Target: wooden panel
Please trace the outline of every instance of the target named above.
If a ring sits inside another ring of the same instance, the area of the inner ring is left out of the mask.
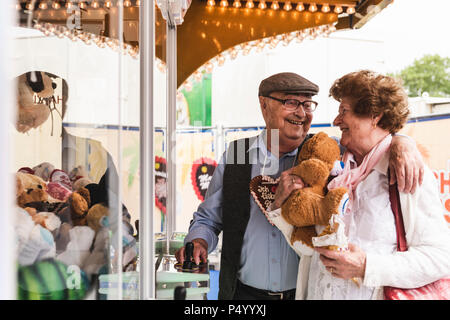
[[[278,10],[243,9],[215,7],[207,7],[205,2],[194,0],[186,14],[183,24],[178,27],[177,45],[178,49],[178,87],[183,82],[199,67],[220,53],[238,44],[263,38],[291,32],[335,22],[339,19],[335,13],[328,13],[314,12],[316,13]]]

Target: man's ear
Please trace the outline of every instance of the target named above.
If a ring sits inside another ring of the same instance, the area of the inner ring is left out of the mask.
[[[266,102],[263,96],[259,96],[259,99],[260,105],[262,109],[266,109],[267,105],[266,106]]]

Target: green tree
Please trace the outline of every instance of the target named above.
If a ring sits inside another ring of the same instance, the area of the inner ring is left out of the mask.
[[[434,55],[426,55],[419,59],[414,60],[414,62],[396,74],[390,74],[390,75],[403,80],[403,84],[409,95],[411,97],[421,96],[426,91],[430,96],[439,97],[450,97],[450,58],[446,57],[442,57],[436,54]]]

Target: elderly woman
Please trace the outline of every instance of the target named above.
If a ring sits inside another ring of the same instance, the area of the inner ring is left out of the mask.
[[[311,257],[302,257],[303,263],[299,270],[297,286],[297,298],[318,299],[383,299],[383,285],[402,288],[416,288],[450,275],[450,233],[443,215],[443,207],[438,196],[437,182],[430,169],[425,168],[423,182],[413,194],[399,193],[409,251],[397,252],[397,239],[394,216],[390,205],[388,173],[388,151],[393,134],[397,132],[404,126],[409,112],[406,94],[400,84],[392,78],[364,70],[348,74],[335,81],[330,90],[330,95],[340,102],[339,113],[333,124],[339,127],[342,133],[340,144],[346,148],[343,158],[345,166],[343,172],[328,185],[328,189],[339,187],[347,187],[350,199],[349,204],[342,218],[349,243],[349,251],[334,251],[316,247]],[[275,223],[285,234],[288,240],[289,227],[279,221]],[[272,212],[270,216],[276,220],[282,217]],[[352,279],[362,279],[359,286]]]

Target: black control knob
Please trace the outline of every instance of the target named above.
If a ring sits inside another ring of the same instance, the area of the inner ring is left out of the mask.
[[[193,255],[194,246],[192,242],[188,242],[185,246],[185,259],[183,265],[183,269],[192,269],[194,265],[194,262],[192,261]]]
[[[182,286],[177,286],[174,291],[174,300],[186,300],[186,288]]]

